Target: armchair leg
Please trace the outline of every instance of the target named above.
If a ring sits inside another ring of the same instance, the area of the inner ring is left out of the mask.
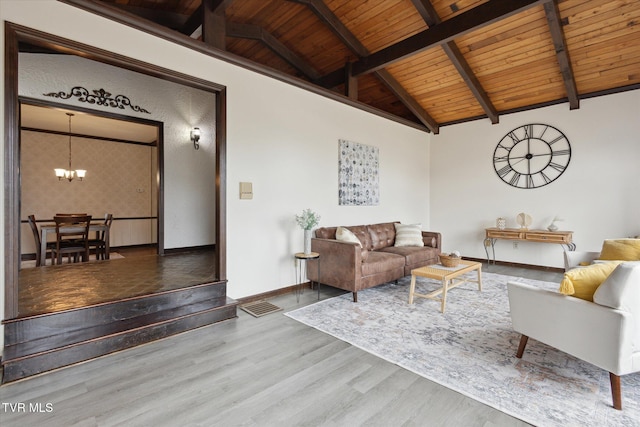
[[[618,410],[622,410],[622,400],[621,387],[620,376],[610,373],[610,381],[614,408]]]
[[[528,341],[528,336],[524,335],[522,335],[520,341],[518,349],[516,355],[517,358],[522,358],[526,345]]]
[[[354,303],[357,303],[357,292],[353,292],[353,299]]]

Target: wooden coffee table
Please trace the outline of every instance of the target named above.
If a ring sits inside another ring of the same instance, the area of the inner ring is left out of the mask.
[[[470,261],[461,260],[457,267],[445,267],[440,264],[430,265],[411,270],[412,274],[409,297],[409,304],[413,304],[414,297],[419,297],[437,300],[441,300],[441,312],[445,313],[447,291],[468,282],[477,283],[479,291],[482,291],[481,268],[482,263]],[[428,294],[422,294],[415,292],[416,277],[417,276],[440,280],[443,287]],[[462,275],[473,270],[477,271],[477,280],[472,280],[468,278],[458,278]]]

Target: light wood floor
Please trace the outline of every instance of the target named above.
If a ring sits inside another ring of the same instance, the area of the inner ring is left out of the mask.
[[[4,427],[23,426],[333,426],[523,426],[527,424],[291,319],[278,312],[257,319],[239,309],[237,319],[206,327],[77,365],[0,387],[0,423]],[[491,265],[487,271],[485,264],[484,271],[560,282],[561,273]],[[297,304],[294,293],[269,300],[287,311],[316,301],[317,293],[306,290]],[[343,292],[323,286],[321,298],[327,298]]]

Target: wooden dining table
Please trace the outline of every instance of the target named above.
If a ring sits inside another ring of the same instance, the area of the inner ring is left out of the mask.
[[[105,246],[105,259],[109,259],[110,255],[110,242],[109,244],[110,235],[109,237],[110,232],[109,228],[106,224],[102,223],[91,223],[89,230],[91,232],[104,232]],[[40,227],[41,239],[41,249],[40,253],[44,255],[47,249],[47,238],[49,234],[56,235],[56,228],[55,224],[45,224]],[[82,232],[83,227],[65,227],[66,230],[72,231],[76,231]]]

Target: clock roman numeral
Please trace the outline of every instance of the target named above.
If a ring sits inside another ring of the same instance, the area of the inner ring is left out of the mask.
[[[571,153],[569,149],[563,149],[565,150],[561,150],[555,151],[554,150],[553,155],[570,155],[570,153]]]
[[[525,139],[528,139],[533,137],[533,125],[531,124],[524,126],[524,133]]]
[[[509,132],[508,136],[510,137],[514,144],[514,145],[518,143],[520,140],[515,134],[513,131],[511,132]]]
[[[497,172],[500,177],[503,177],[513,170],[509,164],[507,164],[499,170]]]
[[[542,171],[541,170],[540,174],[542,177],[545,183],[546,184],[550,183],[552,180]]]
[[[558,136],[552,140],[547,143],[550,145],[552,145],[557,142],[565,138],[564,135],[560,135]]]
[[[548,166],[562,173],[566,167],[566,165],[561,165],[557,163],[554,162],[550,162]]]
[[[546,124],[542,132],[538,138],[541,139],[542,139],[543,136],[548,129],[550,127],[547,125]]]
[[[526,180],[526,187],[529,188],[533,188],[535,187],[534,183],[533,178],[531,175],[527,175]]]
[[[517,172],[514,172],[514,175],[512,176],[510,180],[510,184],[514,186],[517,186],[521,176],[521,174]]]

